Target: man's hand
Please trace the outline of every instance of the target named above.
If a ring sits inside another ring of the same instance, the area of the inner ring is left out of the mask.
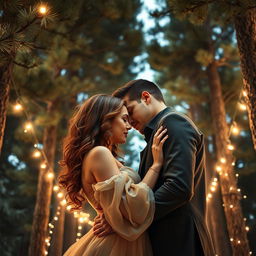
[[[114,232],[112,228],[108,223],[105,218],[104,213],[99,213],[94,220],[93,230],[95,235],[99,237],[107,236],[108,235]]]

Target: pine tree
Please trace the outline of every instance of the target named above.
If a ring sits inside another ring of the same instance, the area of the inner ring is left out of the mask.
[[[47,13],[47,9],[39,9],[42,8],[46,8],[35,2],[36,1],[29,2],[10,0],[2,0],[0,6],[0,103],[0,154],[2,147],[6,117],[6,112],[9,98],[9,94],[12,78],[13,68],[15,64],[27,67],[27,64],[16,62],[16,56],[18,52],[30,51],[39,47],[36,42],[36,38],[40,30],[41,26],[45,26],[53,18],[53,14]]]

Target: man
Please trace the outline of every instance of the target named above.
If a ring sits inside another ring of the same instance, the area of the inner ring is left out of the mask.
[[[126,84],[114,92],[113,96],[124,99],[131,119],[131,125],[142,134],[144,134],[147,145],[141,153],[141,158],[139,172],[142,179],[153,162],[151,151],[151,147],[154,133],[161,124],[168,129],[168,138],[164,146],[164,164],[154,190],[156,210],[153,222],[149,229],[149,233],[154,255],[159,256],[167,255],[174,256],[213,256],[214,252],[209,234],[206,225],[206,202],[205,179],[205,160],[203,135],[189,118],[184,115],[175,112],[165,105],[163,96],[158,86],[147,80],[140,79],[131,81]]]

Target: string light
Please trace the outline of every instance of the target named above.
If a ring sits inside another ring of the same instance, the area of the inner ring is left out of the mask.
[[[226,160],[223,156],[220,160],[220,162],[224,164],[225,162],[226,164]]]
[[[227,148],[232,151],[233,149],[234,151],[234,146],[232,144],[228,144]]]
[[[233,126],[232,129],[232,133],[235,135],[239,135],[240,134],[240,130],[237,126]]]
[[[58,185],[54,185],[53,190],[56,191],[54,192],[59,191],[59,186]]]
[[[15,112],[20,112],[23,108],[21,104],[17,103],[18,104],[15,104],[13,108]]]
[[[39,168],[46,169],[47,166],[46,163],[43,163],[39,166],[41,167]]]
[[[24,126],[25,130],[24,128],[24,133],[28,133],[27,132],[32,130],[33,128],[32,123],[30,122],[26,122]]]
[[[34,151],[32,156],[35,158],[39,158],[41,156],[41,152],[37,150],[35,151]]]
[[[216,171],[219,172],[222,170],[221,166],[216,166]]]
[[[247,109],[246,105],[242,103],[240,103],[239,106],[240,110],[244,111],[245,110]]]
[[[58,198],[62,198],[63,197],[63,193],[61,192],[60,191],[57,195]]]
[[[41,4],[38,8],[38,12],[42,15],[45,15],[46,14],[48,10],[47,6],[42,4],[42,6]]]
[[[47,178],[50,179],[54,178],[54,173],[53,172],[50,172],[47,174]]]

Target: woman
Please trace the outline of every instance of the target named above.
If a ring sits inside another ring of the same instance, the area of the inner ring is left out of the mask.
[[[95,95],[87,100],[76,112],[71,120],[68,134],[64,142],[63,159],[61,163],[63,170],[59,178],[60,185],[66,189],[68,201],[72,203],[73,209],[80,209],[83,201],[86,200],[92,205],[99,214],[104,213],[106,219],[115,232],[105,237],[96,237],[91,230],[84,236],[70,247],[65,254],[65,256],[73,255],[80,256],[84,255],[115,256],[125,255],[140,256],[147,256],[152,255],[150,243],[146,233],[144,232],[152,222],[154,214],[154,198],[152,190],[156,182],[162,165],[163,159],[162,147],[168,136],[164,136],[167,131],[160,127],[154,137],[154,142],[152,148],[152,153],[154,160],[153,164],[149,169],[142,182],[136,172],[125,166],[117,160],[118,154],[118,144],[122,144],[126,142],[128,132],[131,128],[128,113],[123,101],[117,98],[105,95]]]

